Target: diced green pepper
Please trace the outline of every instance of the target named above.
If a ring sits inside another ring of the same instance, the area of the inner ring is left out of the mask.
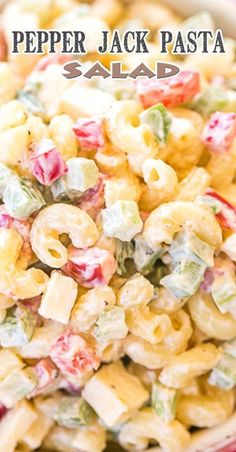
[[[158,104],[144,111],[140,115],[140,119],[142,124],[148,124],[151,128],[153,133],[160,142],[164,144],[166,143],[170,129],[172,120],[172,116],[164,106],[163,104],[159,103]]]

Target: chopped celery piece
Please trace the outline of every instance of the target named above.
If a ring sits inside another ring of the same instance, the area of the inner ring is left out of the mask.
[[[209,116],[216,111],[229,112],[236,112],[236,93],[232,90],[214,86],[210,86],[210,87],[204,90],[198,94],[190,105],[191,108],[199,113],[205,117]]]
[[[214,248],[205,242],[199,239],[195,234],[190,231],[184,231],[176,234],[172,243],[169,249],[169,253],[174,260],[178,261],[184,258],[188,258],[197,263],[201,264],[203,263],[210,267],[214,265]]]
[[[203,279],[203,276],[207,267],[205,264],[199,264],[195,262],[185,259],[177,264],[173,272],[161,279],[160,284],[166,288],[176,297],[181,299],[192,296],[198,289]]]
[[[212,196],[204,195],[200,196],[197,196],[196,201],[199,205],[200,204],[206,205],[211,208],[214,214],[221,212],[222,208],[222,203],[218,200]]]
[[[92,408],[88,404],[82,397],[73,397],[67,396],[69,397],[64,397],[60,399],[58,409],[54,416],[55,421],[60,425],[64,427],[73,429],[83,425],[88,425],[94,420],[95,414]]]
[[[211,385],[219,387],[226,390],[232,389],[236,384],[236,359],[232,356],[226,353],[224,353],[214,369],[212,371],[208,379],[208,381]]]
[[[165,250],[160,246],[158,250],[154,251],[149,247],[142,235],[138,235],[134,240],[135,245],[135,249],[133,257],[134,258],[134,262],[138,271],[144,275],[146,275],[152,272],[155,262],[164,254]]]
[[[159,416],[166,421],[170,421],[175,419],[176,413],[177,391],[173,389],[165,387],[165,386],[158,382],[154,382],[152,386],[151,403],[152,406]]]
[[[107,208],[102,211],[103,223],[103,227],[105,235],[109,237],[114,237],[119,239],[122,241],[129,241],[133,239],[135,235],[141,232],[142,227],[143,223],[141,219],[137,202],[133,201],[121,200],[116,202]]]
[[[212,296],[219,310],[223,313],[230,312],[236,319],[236,282],[233,273],[227,272],[223,273],[215,276],[214,282],[213,282],[211,290]]]
[[[3,193],[10,179],[17,174],[5,165],[6,164],[0,163],[0,197],[4,196],[3,195]]]
[[[17,347],[22,346],[29,342],[33,335],[35,327],[35,320],[29,309],[23,306],[17,306],[19,307],[9,309],[6,317],[0,325],[0,342],[2,347]]]
[[[202,11],[189,17],[180,24],[180,28],[182,32],[186,32],[190,30],[203,30],[214,29],[214,22],[212,16],[206,11]]]
[[[159,103],[158,104],[142,112],[140,116],[141,123],[149,125],[151,128],[153,133],[156,137],[161,143],[166,143],[170,129],[172,120],[172,115],[168,111],[163,104]]]
[[[169,271],[167,266],[165,265],[160,261],[158,261],[154,268],[152,272],[147,275],[146,277],[156,289],[158,286],[159,288],[161,279],[168,275]]]
[[[93,334],[98,342],[105,342],[122,339],[128,334],[128,330],[127,326],[125,322],[125,312],[123,308],[117,306],[113,306],[103,311],[99,317],[96,323],[96,327],[94,329]]]
[[[27,84],[24,88],[19,90],[17,94],[17,98],[21,103],[25,105],[27,109],[32,115],[36,115],[41,117],[42,119],[46,119],[46,111],[44,106],[37,96],[38,96],[38,92],[41,86],[42,85],[38,82],[34,82],[32,81]]]
[[[91,188],[95,186],[98,182],[99,176],[99,172],[98,168],[93,160],[85,158],[79,158],[75,157],[70,159],[66,163],[68,168],[68,172],[63,176],[56,181],[51,185],[51,189],[54,199],[57,201],[67,198],[71,200],[78,200],[82,193]]]
[[[58,202],[65,200],[69,198],[67,184],[64,176],[61,177],[52,183],[50,187],[52,195],[53,195],[53,199]],[[76,192],[71,193],[71,200],[76,201],[81,196],[81,192],[76,191]]]
[[[3,193],[3,200],[7,210],[11,216],[17,219],[23,219],[29,217],[33,213],[41,208],[45,204],[45,200],[39,190],[31,184],[31,182],[23,178],[16,177],[12,177],[6,187]]]
[[[67,160],[68,172],[65,177],[69,190],[79,191],[83,192],[93,187],[98,183],[99,173],[98,167],[94,161],[90,159],[84,158],[79,158],[75,157]]]
[[[8,408],[12,408],[17,402],[21,400],[35,388],[37,384],[37,377],[36,373],[33,368],[28,367],[24,369],[16,369],[7,375],[4,379],[0,381],[0,402],[4,404]]]
[[[236,358],[236,339],[231,340],[233,341],[224,342],[221,346],[223,348],[224,352],[230,355],[235,358]]]
[[[134,249],[134,245],[130,242],[123,242],[119,240],[117,240],[116,251],[116,255],[115,255],[117,263],[117,273],[122,276],[123,276],[127,273],[126,264],[126,260],[128,259],[132,259],[133,257]]]

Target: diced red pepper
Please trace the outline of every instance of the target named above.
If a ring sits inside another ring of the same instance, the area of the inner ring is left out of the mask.
[[[236,441],[235,441],[230,444],[220,449],[216,449],[218,450],[215,452],[236,452]]]
[[[80,198],[77,204],[76,205],[86,212],[94,219],[96,218],[98,214],[105,205],[104,194],[104,186],[105,188],[104,182],[107,177],[102,174],[100,174],[98,184],[94,187],[87,190]]]
[[[12,227],[13,223],[13,219],[9,214],[5,213],[0,213],[0,227],[2,227],[8,229]]]
[[[68,168],[61,155],[57,148],[55,146],[52,140],[46,139],[42,139],[36,146],[29,158],[30,162],[31,170],[36,179],[42,184],[48,186],[52,184],[56,180],[68,172]]]
[[[75,134],[79,141],[81,149],[85,151],[96,150],[102,149],[104,147],[105,143],[103,125],[103,120],[98,118],[90,119],[92,118],[79,118],[76,124],[74,125],[73,130]]]
[[[8,48],[6,39],[3,30],[0,30],[0,61],[6,61],[8,52]]]
[[[202,136],[202,141],[207,148],[211,151],[218,153],[223,153],[229,150],[236,136],[236,114],[232,113],[216,112],[211,116],[209,120],[206,124],[203,131]]]
[[[218,221],[223,228],[229,229],[235,232],[236,232],[236,208],[212,189],[207,189],[207,190],[205,194],[209,197],[210,196],[220,202],[222,207],[220,212],[215,214],[216,217]]]
[[[204,279],[200,286],[200,289],[205,293],[210,293],[211,291],[212,285],[214,281],[216,276],[221,275],[223,275],[227,270],[227,268],[214,266],[216,267],[207,269],[204,275]]]
[[[8,410],[1,402],[0,405],[0,420],[4,417]]]
[[[47,55],[41,58],[37,63],[34,68],[35,71],[43,71],[47,69],[47,67],[53,64],[56,65],[62,65],[70,61],[71,61],[71,56],[67,55],[58,54],[56,55]]]
[[[220,75],[216,75],[212,78],[211,83],[211,85],[218,87],[225,87],[226,85],[226,78],[224,76]]]
[[[205,273],[204,276],[204,278],[200,286],[200,289],[205,293],[209,293],[211,292],[211,288],[215,278],[214,269],[210,268],[208,268]]]
[[[22,303],[22,305],[28,308],[33,316],[35,320],[37,328],[43,326],[44,321],[43,316],[42,318],[38,312],[38,309],[40,305],[41,301],[41,296],[42,295],[31,298],[22,300],[18,300]]]
[[[136,85],[137,93],[141,102],[145,108],[153,106],[160,102],[167,107],[176,107],[192,99],[200,90],[200,80],[199,73],[194,71],[187,70],[179,73],[177,76],[166,79],[138,79]]]
[[[76,385],[65,379],[66,380],[63,380],[60,386],[61,388],[62,389],[71,395],[81,395],[82,389],[81,385]]]
[[[87,249],[79,249],[71,247],[68,252],[68,262],[63,269],[65,273],[73,277],[82,286],[88,288],[92,288],[101,285],[107,285],[111,279],[116,270],[117,266],[116,260],[111,252],[107,250],[96,247],[92,247]]]
[[[88,344],[86,340],[77,334],[73,333],[73,332],[69,330],[60,336],[57,340],[52,346],[50,352],[51,359],[52,359],[60,370],[64,375],[73,375],[82,377],[86,373],[95,369],[96,370],[100,364],[100,360],[92,346]]]
[[[59,375],[59,370],[51,359],[50,357],[43,359],[38,362],[35,367],[35,370],[37,375],[38,383],[36,387],[27,397],[27,398],[31,398],[39,395],[43,393],[45,389],[49,389],[56,381]]]

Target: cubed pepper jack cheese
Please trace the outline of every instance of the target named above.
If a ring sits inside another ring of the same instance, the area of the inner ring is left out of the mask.
[[[233,234],[226,238],[221,247],[221,249],[224,253],[230,257],[230,259],[236,262],[236,233],[233,233]]]
[[[83,452],[101,452],[105,449],[106,445],[106,433],[105,429],[101,425],[94,423],[95,424],[85,429],[81,427],[77,429],[74,437],[72,441],[72,444],[76,449],[83,450]]]
[[[19,354],[24,358],[35,358],[39,359],[48,357],[51,346],[55,341],[63,332],[65,327],[58,323],[50,321],[45,321],[45,324],[41,327],[36,327],[32,338],[30,342],[19,348]]]
[[[139,380],[134,376],[128,373],[120,361],[101,368],[89,381],[85,386],[82,395],[87,402],[92,406],[99,416],[107,426],[112,427],[126,421],[128,419],[148,400],[149,395]]]
[[[76,299],[77,295],[77,283],[71,278],[63,275],[57,271],[53,271],[47,285],[46,291],[43,295],[40,306],[39,311],[40,315],[45,318],[60,322],[60,323],[67,324],[69,321],[70,315]]]
[[[1,421],[0,426],[0,450],[8,452],[14,452],[18,442],[23,438],[32,425],[37,419],[37,414],[29,402],[23,401],[19,403],[18,402],[17,406],[8,412]]]
[[[152,284],[142,275],[137,273],[130,278],[120,289],[118,292],[117,300],[117,304],[123,306],[128,309],[134,309],[132,308],[142,307],[146,305],[151,301],[154,296],[154,288]]]
[[[95,116],[101,116],[107,111],[114,101],[114,97],[110,94],[100,90],[93,88],[82,87],[77,84],[72,86],[65,90],[60,100],[60,112],[67,114],[76,120],[80,117]]]
[[[19,370],[23,368],[24,367],[24,363],[19,359],[17,355],[10,350],[4,349],[3,348],[0,352],[0,380],[4,378],[12,371],[17,369]]]
[[[6,164],[13,165],[17,165],[21,159],[25,150],[28,146],[29,138],[28,130],[26,125],[19,125],[19,126],[3,131],[0,135],[1,138],[0,143],[0,158],[1,162]]]
[[[8,409],[13,407],[36,387],[37,381],[36,374],[33,369],[29,367],[25,369],[15,369],[4,378],[0,383],[0,402],[4,404]]]
[[[21,125],[25,124],[28,118],[28,114],[25,105],[17,100],[13,100],[1,106],[0,111],[0,132]]]
[[[18,81],[15,74],[12,69],[11,65],[9,63],[1,62],[0,65],[0,104],[3,104],[15,98],[18,86]]]
[[[38,449],[41,445],[44,439],[53,425],[54,424],[53,420],[38,412],[38,416],[37,420],[33,423],[23,438],[22,443],[27,446],[32,450]]]

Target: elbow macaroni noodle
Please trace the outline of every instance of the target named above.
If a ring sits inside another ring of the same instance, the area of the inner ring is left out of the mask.
[[[165,62],[177,62],[181,69],[176,78],[161,80],[140,78],[136,80],[68,78],[62,76],[63,65],[73,59],[71,55],[51,54],[48,43],[43,46],[47,55],[14,54],[10,52],[11,33],[17,23],[19,29],[80,30],[85,32],[88,53],[81,58],[86,66],[97,59],[107,68],[116,54],[96,54],[102,31],[149,30],[147,55],[119,54],[126,71],[143,62],[153,68],[161,53],[158,30],[214,29],[214,21],[206,11],[184,19],[164,4],[151,1],[95,0],[80,2],[73,0],[11,0],[0,13],[0,197],[0,383],[0,452],[28,452],[32,450],[60,452],[92,452],[115,451],[118,442],[121,450],[155,452],[211,452],[235,450],[236,326],[236,183],[236,111],[234,42],[225,37],[226,53],[201,55],[161,55]]]
[[[40,212],[33,224],[31,232],[31,238],[32,248],[41,261],[52,267],[61,268],[67,261],[67,251],[59,239],[59,234],[68,233],[74,246],[81,247],[92,246],[98,238],[99,236],[96,226],[91,217],[79,208],[71,205],[63,204],[56,204],[46,208]]]

